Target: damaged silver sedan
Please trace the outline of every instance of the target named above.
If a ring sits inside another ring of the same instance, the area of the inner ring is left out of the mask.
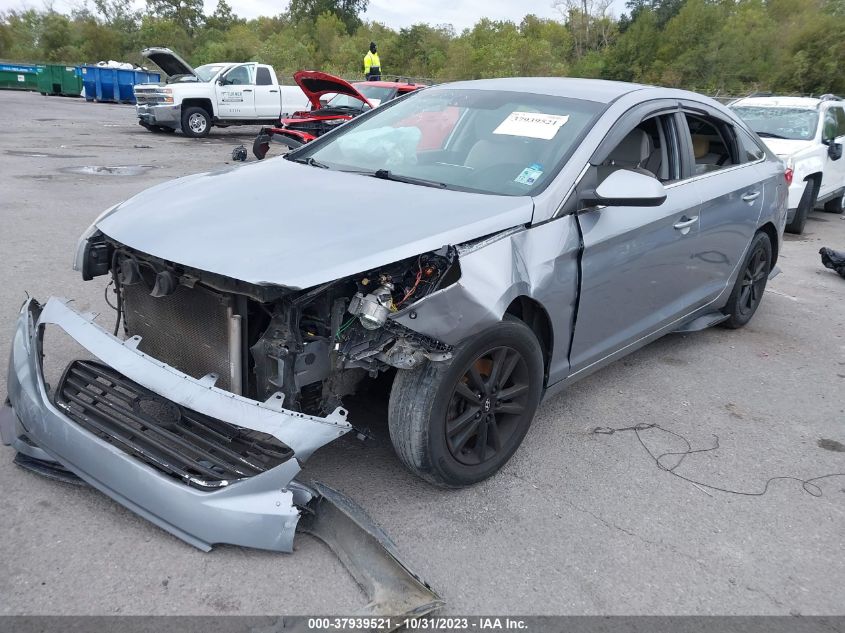
[[[692,93],[620,83],[569,79],[505,79],[451,84],[420,91],[374,110],[282,158],[171,181],[144,192],[102,214],[80,240],[75,264],[85,280],[109,276],[117,315],[113,333],[58,299],[24,304],[13,342],[7,405],[0,416],[3,438],[31,463],[60,465],[126,506],[193,545],[206,549],[221,542],[290,552],[298,521],[317,529],[321,501],[344,507],[329,489],[307,486],[294,479],[311,453],[355,428],[356,412],[347,399],[379,376],[390,377],[389,431],[398,456],[411,471],[435,485],[460,488],[490,477],[508,461],[525,437],[541,399],[668,332],[697,330],[720,323],[736,329],[751,320],[778,258],[787,211],[784,167],[740,120],[718,103]],[[43,376],[44,330],[61,329],[94,358],[72,361],[56,384],[48,386]],[[387,540],[367,526],[377,545]]]

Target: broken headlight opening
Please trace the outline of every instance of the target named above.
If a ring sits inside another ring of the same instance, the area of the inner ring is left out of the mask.
[[[324,416],[342,406],[343,397],[354,395],[366,381],[392,369],[411,369],[426,361],[449,360],[452,347],[398,323],[391,316],[411,310],[414,303],[457,281],[461,274],[456,250],[450,246],[306,290],[248,284],[211,273],[195,270],[143,254],[96,233],[87,239],[78,259],[84,279],[111,273],[115,300],[108,303],[117,311],[115,334],[141,338],[137,349],[194,377],[215,375],[217,387],[261,401],[281,393],[285,408],[309,415]]]

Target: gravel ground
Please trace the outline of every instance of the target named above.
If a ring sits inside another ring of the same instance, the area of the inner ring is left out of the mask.
[[[321,480],[353,497],[387,530],[410,563],[446,598],[446,613],[551,614],[845,614],[845,569],[842,556],[845,519],[845,476],[819,481],[822,497],[808,495],[797,481],[774,481],[764,496],[742,496],[701,489],[658,469],[632,433],[594,435],[594,427],[656,423],[687,438],[696,449],[711,446],[718,435],[719,450],[688,456],[678,472],[713,486],[761,492],[768,477],[810,477],[845,471],[845,401],[844,280],[821,267],[817,251],[823,245],[845,250],[845,223],[840,216],[814,212],[802,237],[788,236],[779,263],[784,272],[770,284],[763,305],[748,328],[668,336],[583,381],[543,405],[522,448],[498,476],[469,490],[438,491],[405,472],[392,451],[381,410],[368,414],[376,439],[369,445],[347,437],[317,452],[302,477]],[[12,465],[12,450],[0,448],[0,614],[285,614],[350,613],[366,600],[337,559],[318,541],[300,534],[293,556],[224,546],[203,554],[143,520],[94,490],[48,481]],[[113,317],[103,302],[103,277],[85,284],[70,266],[77,237],[103,209],[155,183],[225,165],[235,144],[250,144],[256,128],[217,129],[204,141],[149,133],[137,125],[132,107],[3,91],[0,95],[4,126],[0,141],[0,358],[7,357],[17,311],[27,292],[41,299],[56,294],[74,298],[76,307]],[[640,437],[656,454],[684,449],[678,438],[650,429]],[[89,166],[147,166],[133,177],[72,171]]]

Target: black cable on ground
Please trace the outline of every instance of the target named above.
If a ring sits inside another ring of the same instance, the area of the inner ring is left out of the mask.
[[[684,481],[700,487],[721,492],[745,496],[762,496],[766,494],[772,482],[780,480],[788,480],[800,482],[803,490],[814,497],[822,497],[822,490],[815,482],[828,478],[839,477],[845,477],[845,472],[827,474],[807,479],[803,479],[793,476],[777,476],[769,478],[761,491],[742,491],[724,488],[696,480],[681,474],[676,471],[688,455],[712,451],[719,448],[718,436],[714,435],[714,445],[708,448],[694,449],[688,439],[675,432],[656,424],[641,423],[633,426],[619,428],[605,427],[598,427],[592,430],[593,434],[611,435],[621,432],[633,432],[644,449],[659,468]],[[667,452],[656,455],[646,444],[641,436],[641,432],[655,429],[678,438],[686,444],[688,450],[676,452]],[[671,467],[660,461],[667,456],[680,456]]]

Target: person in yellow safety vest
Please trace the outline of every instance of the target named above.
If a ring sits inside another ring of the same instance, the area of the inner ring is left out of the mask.
[[[375,42],[371,42],[369,46],[369,50],[364,59],[364,72],[366,80],[379,80],[381,75],[380,68],[380,60],[377,51],[377,46]]]

